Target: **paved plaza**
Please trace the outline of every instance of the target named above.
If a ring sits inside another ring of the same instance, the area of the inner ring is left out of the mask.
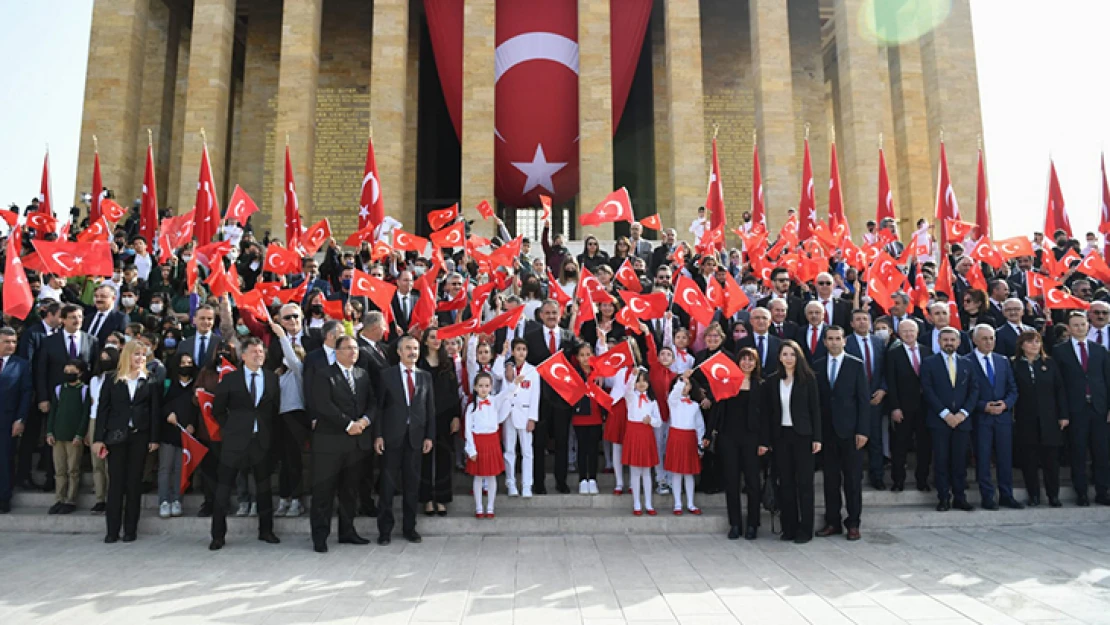
[[[137,543],[106,546],[90,535],[0,533],[0,623],[159,624],[229,623],[522,623],[642,623],[897,624],[1110,623],[1110,528],[1105,523],[994,528],[913,529],[865,532],[861,543],[819,538],[804,546],[781,542],[764,531],[758,542],[730,542],[717,535],[478,536],[426,537],[421,545],[396,540],[390,547],[333,545],[328,555],[313,554],[306,536],[292,536],[276,547],[239,537],[216,555],[207,551],[203,537],[141,536]]]

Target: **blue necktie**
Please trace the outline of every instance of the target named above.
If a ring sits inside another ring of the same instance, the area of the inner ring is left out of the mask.
[[[204,364],[206,360],[207,344],[207,336],[201,336],[199,344],[198,353],[194,358],[195,362]]]
[[[829,376],[830,386],[835,386],[836,379],[837,375],[837,367],[838,359],[830,359],[830,374]]]
[[[759,352],[760,360],[760,365],[765,365],[764,336],[757,336],[757,348]]]
[[[993,366],[991,357],[989,355],[984,357],[988,379],[992,387],[995,385],[995,371]]]

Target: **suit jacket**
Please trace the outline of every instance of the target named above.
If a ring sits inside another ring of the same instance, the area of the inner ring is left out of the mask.
[[[816,380],[803,381],[795,375],[789,407],[794,430],[800,435],[811,436],[814,442],[821,442],[823,434],[820,401],[818,387]],[[776,373],[766,379],[763,388],[765,405],[769,407],[770,425],[773,440],[777,440],[781,437],[782,421],[782,409],[780,387],[782,378],[780,373]]]
[[[725,401],[725,410],[709,411],[706,430],[710,432],[717,431],[719,436],[726,436],[736,440],[756,440],[759,445],[771,447],[770,421],[768,416],[765,384],[752,378],[749,391],[740,393]]]
[[[408,305],[407,312],[403,311],[400,302],[402,297],[398,292],[391,301],[391,307],[393,323],[400,327],[403,332],[407,332],[410,324],[410,318],[417,301],[420,296],[419,292],[413,288],[408,295]]]
[[[765,351],[764,359],[761,363],[762,369],[762,376],[765,380],[775,373],[779,370],[779,352],[781,347],[781,343],[780,339],[769,332],[766,338]],[[758,352],[756,338],[754,334],[750,334],[736,342],[736,348],[737,354],[741,348],[752,348]]]
[[[340,366],[336,364],[315,369],[312,379],[305,384],[313,386],[313,403],[309,405],[310,415],[316,420],[312,445],[313,451],[323,453],[347,453],[357,449],[372,450],[372,427],[367,427],[360,436],[350,436],[346,430],[349,425],[365,416],[371,423],[378,418],[377,405],[372,387],[371,374],[355,365],[351,372],[355,387],[353,392]]]
[[[934,349],[933,339],[936,328],[930,325],[919,335],[918,341],[932,352],[939,353],[939,333],[937,336],[938,347]],[[960,330],[960,343],[957,349],[957,354],[961,356],[971,353],[973,347],[967,332]]]
[[[376,348],[366,339],[359,335],[358,340],[360,352],[356,366],[366,370],[370,375],[371,384],[376,388],[380,385],[381,372],[396,363],[397,359],[394,347],[383,341],[378,342]]]
[[[1068,418],[1068,406],[1064,382],[1060,372],[1060,365],[1052,358],[1038,359],[1030,364],[1021,357],[1012,361],[1012,367],[1017,388],[1017,401],[1014,407],[1014,441],[1016,445],[1041,446],[1062,446],[1064,437],[1057,421]]]
[[[435,440],[436,415],[435,396],[432,377],[428,372],[413,367],[415,392],[411,402],[406,399],[403,365],[397,365],[382,371],[378,400],[381,417],[372,421],[373,433],[374,438],[384,438],[386,452],[395,450],[406,443],[414,450],[421,450],[424,440]]]
[[[997,416],[998,420],[1005,423],[1012,422],[1013,414],[1013,408],[1017,400],[1017,388],[1013,373],[1008,359],[998,354],[991,353],[989,356],[994,372],[995,379],[993,385],[983,369],[981,355],[977,350],[968,356],[974,366],[973,370],[976,375],[976,383],[978,387],[976,410],[975,416],[977,420],[993,416]],[[1005,411],[999,415],[988,415],[985,411],[986,404],[993,401],[1003,401],[1007,407]]]
[[[848,354],[843,354],[837,373],[835,383],[830,384],[828,373],[828,364],[830,357],[819,358],[814,364],[814,370],[820,395],[821,414],[826,435],[834,434],[841,439],[850,439],[857,435],[870,436],[870,423],[871,417],[870,394],[862,361]]]
[[[98,339],[99,344],[103,345],[110,334],[115,331],[124,332],[129,322],[128,316],[124,313],[118,310],[111,310],[105,316],[97,332],[94,336]],[[85,310],[82,330],[89,333],[99,311],[94,307]]]
[[[280,396],[279,379],[273,372],[262,369],[263,394],[257,405],[249,392],[246,366],[224,376],[217,386],[212,410],[213,416],[220,425],[223,438],[221,460],[225,463],[235,464],[245,453],[252,439],[256,436],[262,449],[269,450],[274,420],[278,417],[280,409]],[[257,421],[258,433],[254,433],[254,425]]]
[[[44,322],[37,321],[25,327],[21,332],[18,340],[16,354],[25,360],[29,363],[34,363],[36,354],[43,340],[47,337],[47,332]]]
[[[825,334],[828,326],[822,325],[820,328],[819,336],[816,343],[816,350],[811,350],[810,341],[811,326],[807,324],[798,329],[793,339],[801,346],[806,357],[807,363],[813,366],[816,360],[823,358],[828,354],[827,349],[824,344]]]
[[[150,442],[161,442],[162,405],[163,390],[156,379],[149,375],[138,379],[134,396],[131,396],[128,385],[124,382],[118,382],[113,372],[107,375],[101,388],[94,431],[94,442],[103,442],[107,430],[132,429],[149,432]]]
[[[914,370],[912,361],[902,342],[897,341],[889,349],[884,357],[886,368],[885,377],[888,405],[891,410],[899,409],[906,415],[919,415],[925,412],[923,401],[922,383],[920,374]],[[930,354],[924,346],[918,345],[918,353],[919,367],[923,366],[925,360]]]
[[[829,298],[833,308],[831,320],[828,323],[832,325],[836,325],[844,329],[846,333],[851,331],[851,320],[853,309],[853,305],[851,301],[836,297]],[[813,301],[821,302],[821,300],[814,292],[807,298],[806,303]]]
[[[269,370],[274,371],[283,365],[284,356],[280,341],[271,335],[270,340],[267,346],[267,353],[264,367]],[[307,328],[301,335],[299,342],[306,355],[319,348],[322,344],[322,339],[318,328]],[[299,344],[294,341],[293,345]]]
[[[771,335],[781,339],[794,339],[797,335],[801,326],[793,321],[787,320],[781,324],[781,335],[780,337],[778,329],[773,322],[770,326],[768,332]]]
[[[1091,341],[1085,341],[1088,353],[1088,368],[1084,370],[1075,351],[1072,339],[1054,346],[1052,353],[1053,358],[1059,366],[1064,382],[1070,418],[1074,420],[1089,417],[1088,407],[1093,408],[1096,418],[1104,418],[1108,409],[1108,388],[1110,388],[1110,358],[1107,351]]]
[[[538,325],[526,333],[525,339],[528,345],[527,363],[537,366],[552,355],[547,343],[548,334],[545,326]],[[555,330],[558,337],[558,350],[565,350],[574,339],[573,333],[564,328],[559,327]]]
[[[1009,358],[1013,358],[1016,352],[1018,333],[1007,321],[997,328],[996,335],[995,352]],[[1033,328],[1022,324],[1022,330],[1033,330]]]
[[[70,360],[67,338],[64,331],[59,331],[42,340],[41,348],[37,350],[33,371],[36,397],[41,401],[50,397],[51,389],[64,382],[64,367]],[[98,353],[99,344],[96,338],[83,331],[79,331],[77,341],[78,358],[84,361],[91,367],[94,358]]]
[[[787,295],[786,299],[788,306],[787,316],[786,319],[793,322],[799,326],[807,325],[804,313],[804,303],[800,298],[793,295]],[[757,301],[757,306],[767,308],[769,303],[774,297],[768,296]]]
[[[214,357],[216,352],[216,348],[222,339],[213,328],[208,338],[204,357],[196,362],[196,366],[200,368],[210,363]],[[187,353],[195,356],[198,346],[198,335],[195,334],[188,338],[184,339],[178,347],[177,353]],[[275,345],[280,355],[281,350],[280,345]],[[280,358],[278,362],[280,365]]]
[[[885,370],[886,347],[880,338],[872,334],[866,337],[871,353],[871,376],[868,382],[869,395],[879,390],[887,390],[887,384]],[[847,335],[845,342],[845,351],[863,362],[866,355],[860,348],[860,344],[855,332]],[[862,363],[865,365],[864,370],[866,375],[866,363]]]
[[[978,387],[972,367],[977,366],[965,357],[956,356],[956,385],[951,383],[943,353],[932,355],[923,361],[921,367],[921,383],[927,411],[925,421],[927,427],[937,429],[950,427],[939,415],[946,410],[950,413],[964,412],[969,416],[973,414],[977,405]],[[956,428],[962,431],[971,431],[972,421],[969,417]]]
[[[32,379],[31,366],[27,360],[14,354],[8,358],[0,374],[0,396],[5,397],[4,401],[0,401],[0,435],[11,437],[11,423],[24,420],[29,412],[32,402]]]

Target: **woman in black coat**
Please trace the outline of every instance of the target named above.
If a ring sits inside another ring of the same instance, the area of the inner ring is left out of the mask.
[[[1029,496],[1027,503],[1030,507],[1040,505],[1040,470],[1044,473],[1045,490],[1051,507],[1060,507],[1059,490],[1059,451],[1064,442],[1063,430],[1068,424],[1067,400],[1060,368],[1055,361],[1046,356],[1042,348],[1042,338],[1036,331],[1028,330],[1019,335],[1012,367],[1018,390],[1018,397],[1014,410],[1014,424],[1015,464],[1021,467]]]
[[[163,398],[161,418],[165,421],[161,426],[158,473],[158,486],[161,517],[181,516],[181,495],[180,489],[182,464],[182,441],[181,428],[185,428],[189,434],[195,435],[198,409],[195,403],[195,380],[197,369],[191,354],[182,352],[174,355],[171,370],[176,372],[166,384],[166,392]]]
[[[723,410],[710,411],[707,426],[710,437],[715,436],[715,451],[722,469],[730,529],[728,537],[732,541],[740,538],[742,517],[740,485],[742,473],[747,497],[747,520],[744,538],[753,541],[757,536],[760,517],[760,457],[770,449],[770,430],[764,407],[763,389],[759,359],[755,349],[743,347],[738,354],[739,367],[746,376],[737,395],[725,401]]]
[[[447,515],[446,504],[452,502],[452,478],[454,443],[460,429],[461,401],[459,396],[460,384],[457,378],[454,360],[449,356],[444,342],[438,339],[438,329],[430,328],[424,333],[422,349],[423,353],[417,364],[418,368],[428,371],[432,375],[436,412],[436,439],[432,452],[423,455],[419,495],[419,499],[424,505],[425,515]]]
[[[779,370],[768,378],[763,388],[769,410],[772,445],[780,481],[779,496],[783,531],[780,540],[792,540],[798,544],[810,542],[813,535],[814,513],[814,455],[820,451],[822,438],[820,406],[816,379],[805,358],[800,346],[794,340],[783,340],[779,352]]]
[[[125,543],[136,540],[141,501],[141,484],[146,455],[158,449],[161,438],[162,413],[161,409],[162,389],[154,376],[149,376],[146,369],[147,349],[139,340],[125,344],[117,370],[106,378],[101,391],[94,434],[93,453],[107,458],[109,481],[106,516],[107,526],[106,543],[117,543],[122,523]]]

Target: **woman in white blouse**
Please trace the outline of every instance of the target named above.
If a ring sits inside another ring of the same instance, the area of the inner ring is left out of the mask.
[[[814,513],[814,455],[821,450],[821,417],[818,391],[815,376],[806,361],[800,346],[794,340],[783,340],[779,352],[780,369],[767,379],[766,396],[770,404],[771,431],[775,459],[780,477],[779,504],[782,514],[782,540],[792,540],[799,544],[809,542],[813,535]]]

